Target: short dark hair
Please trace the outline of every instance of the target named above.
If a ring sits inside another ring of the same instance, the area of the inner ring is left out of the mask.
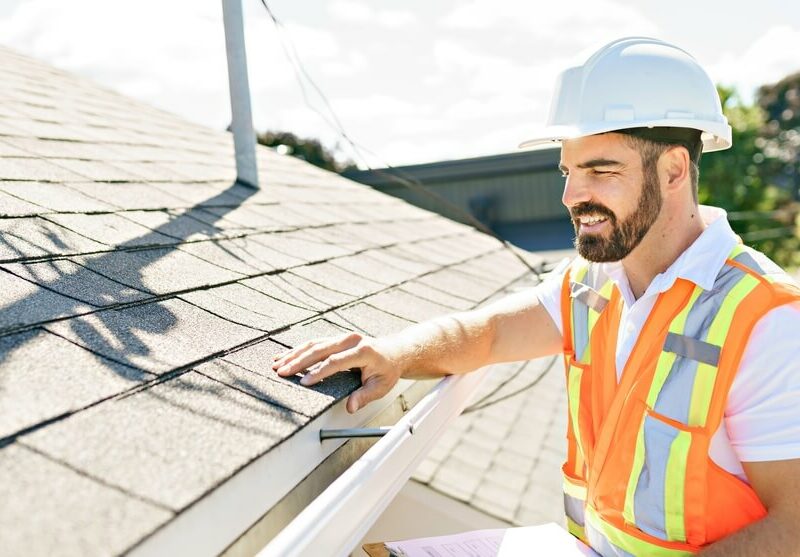
[[[694,202],[698,203],[699,162],[702,150],[701,131],[685,128],[633,128],[617,131],[625,135],[627,143],[640,154],[644,172],[653,171],[656,163],[665,150],[672,147],[679,146],[686,148],[688,152],[690,161],[690,177]]]

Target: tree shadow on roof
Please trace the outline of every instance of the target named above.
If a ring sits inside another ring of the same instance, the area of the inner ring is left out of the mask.
[[[40,327],[58,320],[67,325],[73,337],[71,341],[87,349],[102,361],[101,355],[133,368],[142,369],[134,360],[153,354],[145,336],[166,335],[178,324],[178,316],[166,305],[158,303],[143,281],[143,270],[177,249],[181,241],[198,234],[212,237],[220,232],[215,223],[222,219],[226,213],[218,207],[225,204],[228,212],[236,208],[258,191],[235,182],[218,194],[200,203],[146,234],[118,245],[115,250],[95,256],[92,261],[118,265],[123,261],[126,284],[107,278],[98,278],[98,274],[83,266],[70,264],[68,269],[54,260],[43,263],[37,274],[31,274],[25,279],[39,286],[34,292],[15,301],[1,310],[8,315],[35,316],[24,321],[24,326],[7,329],[1,336],[9,335],[22,330],[38,330],[28,341],[40,334],[47,334]],[[119,308],[119,304],[139,303],[136,319],[119,319],[127,306]],[[7,343],[8,348],[0,352],[0,367],[10,356],[12,351],[20,348],[21,343]],[[168,229],[171,237],[176,237],[176,244],[165,248],[163,244],[163,236]],[[219,208],[214,213],[203,211],[202,206],[215,205]],[[158,249],[141,249],[142,244],[162,244]],[[91,313],[93,323],[75,316]],[[119,253],[127,251],[136,257],[119,257]],[[115,369],[106,365],[110,373],[118,373]],[[48,365],[43,360],[32,365]],[[50,241],[57,245],[59,238]],[[194,218],[202,210],[201,218]],[[210,331],[197,331],[203,335]]]

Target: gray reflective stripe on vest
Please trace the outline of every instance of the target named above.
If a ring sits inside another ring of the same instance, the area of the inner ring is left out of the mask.
[[[584,530],[592,550],[603,557],[636,557],[636,556],[620,548],[612,543],[600,532],[593,527],[588,521]]]
[[[589,342],[589,323],[588,314],[590,308],[599,313],[605,308],[609,301],[595,290],[592,286],[579,282],[570,282],[570,295],[572,300],[576,300],[580,303],[572,303],[573,323],[573,340],[576,360],[583,361]]]
[[[658,394],[654,408],[655,412],[684,424],[689,424],[691,403],[698,373],[716,374],[721,348],[706,342],[708,331],[728,295],[748,273],[726,264],[719,273],[711,290],[701,292],[690,308],[682,331],[669,332],[662,350],[676,355],[668,374]],[[666,473],[670,458],[683,458],[682,453],[671,453],[671,449],[681,431],[670,425],[647,414],[643,423],[644,451],[642,466],[637,481],[633,499],[636,527],[657,538],[670,541],[686,541],[678,539],[669,539],[665,522]]]
[[[573,282],[571,284],[571,297],[580,301],[587,306],[599,313],[605,308],[609,301],[590,286],[581,283]]]
[[[572,302],[573,330],[573,337],[575,356],[576,360],[582,361],[585,352],[588,345],[588,313],[589,309],[587,305],[583,303],[576,303]]]
[[[665,501],[666,469],[672,443],[679,432],[674,427],[646,415],[643,425],[644,429],[645,461],[639,478],[634,497],[634,507],[636,519],[636,527],[645,532],[660,539],[666,539],[665,512]]]
[[[575,523],[582,527],[585,525],[584,508],[584,501],[568,494],[564,492],[564,502],[565,514]]]
[[[733,260],[738,262],[746,266],[759,274],[763,276],[767,274],[760,265],[751,254],[745,251],[733,258]]]
[[[721,348],[715,345],[683,335],[670,332],[667,336],[664,343],[663,350],[669,352],[675,353],[679,356],[711,365],[718,366]]]
[[[602,296],[601,296],[599,292],[590,286],[579,282],[570,283],[571,290],[570,294],[573,298],[582,302],[600,314],[605,309],[608,304],[608,300]]]
[[[681,337],[687,340],[671,340],[669,334],[663,350],[676,353],[680,357],[676,358],[664,384],[660,391],[654,408],[656,412],[683,423],[688,423],[692,392],[694,385],[699,362],[707,363],[716,366],[719,359],[719,353],[713,358],[712,350],[702,346],[713,347],[705,341],[707,331],[729,292],[747,274],[740,269],[725,265],[718,276],[712,289],[701,293],[690,310]],[[695,358],[685,354],[693,349],[696,354],[705,356],[705,359]],[[696,342],[689,348],[690,341]],[[706,361],[714,359],[713,363]]]

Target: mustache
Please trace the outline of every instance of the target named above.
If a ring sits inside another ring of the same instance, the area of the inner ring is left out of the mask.
[[[584,215],[598,215],[607,217],[612,223],[616,221],[616,216],[611,210],[603,205],[591,202],[583,202],[572,207],[569,212],[572,219],[575,220]]]

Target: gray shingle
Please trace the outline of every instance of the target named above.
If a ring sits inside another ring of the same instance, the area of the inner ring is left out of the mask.
[[[465,276],[459,272],[457,267],[453,267],[441,270],[419,278],[418,282],[439,290],[447,292],[457,292],[459,297],[466,298],[474,302],[479,302],[487,298],[500,289],[504,285],[501,283],[489,283],[486,278],[471,276]]]
[[[307,416],[314,417],[321,413],[329,406],[349,394],[361,385],[359,374],[355,372],[347,372],[339,373],[311,387],[300,385],[300,376],[285,378],[279,377],[271,368],[272,356],[286,349],[268,340],[197,367],[198,371],[272,404],[277,404]]]
[[[224,231],[212,225],[193,218],[191,211],[177,210],[167,210],[165,211],[133,211],[124,213],[124,217],[155,231],[182,241],[200,241],[225,236]]]
[[[95,481],[16,443],[0,451],[0,523],[7,525],[0,533],[0,544],[7,555],[53,555],[78,556],[119,554],[172,517],[172,513]]]
[[[323,319],[318,319],[308,324],[292,328],[271,338],[279,342],[288,346],[298,346],[307,341],[321,338],[338,336],[355,329],[351,328],[346,328],[332,323]]]
[[[239,281],[243,284],[258,291],[291,304],[316,311],[324,311],[332,307],[342,305],[352,300],[353,296],[329,290],[289,272],[285,272],[275,275],[268,275]]]
[[[123,246],[128,247],[139,246],[172,245],[176,244],[176,239],[157,233],[118,214],[53,214],[47,216],[47,220],[55,222],[61,226],[109,246]]]
[[[346,255],[350,252],[335,245],[331,245],[312,236],[306,231],[296,231],[271,234],[261,234],[250,237],[255,241],[262,244],[296,261],[290,265],[296,265],[304,263],[321,261]],[[285,263],[282,268],[289,267]]]
[[[308,418],[271,405],[194,372],[188,373],[128,397],[103,403],[26,437],[25,443],[103,482],[176,510],[182,509],[219,484],[244,465],[265,452],[307,422]]]
[[[0,261],[6,261],[51,255],[66,255],[100,251],[108,248],[99,243],[69,231],[58,225],[38,217],[29,218],[0,219]]]
[[[327,318],[343,327],[352,328],[365,332],[372,336],[382,336],[395,333],[412,324],[410,321],[392,315],[363,303],[333,311]]]
[[[8,138],[6,141],[24,152],[29,156],[33,155],[38,157],[66,159],[71,158],[89,160],[113,160],[119,157],[121,152],[119,147],[106,144],[88,143],[65,141],[44,140],[33,138]]]
[[[377,260],[370,255],[371,251],[350,256],[339,258],[331,262],[332,265],[351,274],[366,278],[370,280],[387,286],[399,284],[416,276],[416,274],[401,264],[396,265],[389,265],[383,262]]]
[[[421,322],[440,315],[452,313],[454,309],[426,300],[397,288],[365,298],[364,302],[369,305],[412,322]]]
[[[265,331],[274,331],[313,316],[314,312],[288,304],[240,284],[235,283],[220,287],[183,294],[181,298],[218,315],[226,319]]]
[[[94,198],[61,184],[38,182],[0,182],[0,190],[32,203],[54,211],[69,212],[94,212],[114,210],[114,206],[101,200],[101,198]]]
[[[49,211],[45,208],[40,206],[23,200],[2,192],[0,192],[0,217],[13,217],[33,215],[38,214]]]
[[[252,329],[231,323],[178,299],[171,299],[160,303],[152,303],[120,310],[107,310],[47,325],[48,329],[94,352],[140,369],[160,374],[186,365],[258,337],[261,333]]]
[[[147,178],[127,169],[120,168],[108,163],[100,161],[90,161],[70,159],[57,159],[56,162],[61,168],[64,168],[86,179],[97,182],[136,182]]]
[[[40,181],[43,182],[58,182],[58,183],[81,180],[81,176],[55,163],[48,160],[35,158],[17,158],[5,157],[0,159],[0,180]]]
[[[0,330],[14,329],[35,324],[54,319],[88,311],[92,308],[76,301],[36,285],[3,270],[0,270],[0,280],[2,280],[2,289],[0,289]]]
[[[0,337],[0,439],[26,428],[68,412],[73,412],[103,399],[117,394],[153,376],[105,359],[41,329]]]
[[[240,274],[245,275],[252,275],[280,269],[284,269],[302,264],[304,260],[293,256],[289,250],[283,249],[273,249],[257,238],[263,238],[270,235],[255,235],[235,239],[193,243],[181,246],[181,250]],[[272,243],[280,248],[282,247],[277,241]]]
[[[358,276],[329,263],[322,263],[314,265],[303,266],[292,270],[292,274],[296,275],[330,290],[350,295],[356,299],[378,291],[384,289],[385,285],[365,277]]]
[[[13,263],[2,265],[3,268],[18,276],[36,284],[44,286],[58,293],[98,307],[141,300],[150,297],[148,294],[110,280],[67,259],[36,263]]]
[[[241,278],[242,275],[204,261],[180,250],[169,248],[158,248],[135,251],[122,251],[105,253],[94,256],[75,257],[77,263],[125,285],[152,293],[161,294],[203,287]]]
[[[428,301],[456,310],[461,311],[471,309],[476,305],[474,302],[463,297],[452,294],[438,288],[434,288],[425,284],[418,280],[412,280],[398,287],[398,290],[406,292]]]
[[[108,200],[114,207],[127,210],[143,209],[144,210],[182,208],[192,205],[183,200],[150,184],[138,183],[127,183],[78,182],[70,184],[70,188],[89,198]]]

